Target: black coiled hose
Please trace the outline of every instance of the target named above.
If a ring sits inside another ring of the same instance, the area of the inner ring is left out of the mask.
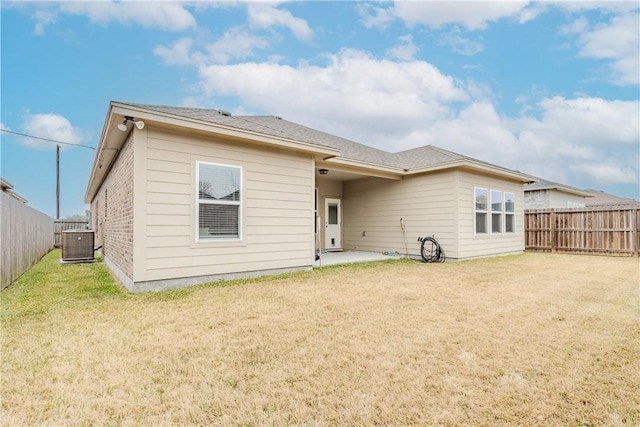
[[[423,237],[418,238],[418,241],[421,242],[421,254],[423,262],[427,263],[444,262],[445,260],[445,255],[443,250],[433,235],[428,237],[421,238]]]

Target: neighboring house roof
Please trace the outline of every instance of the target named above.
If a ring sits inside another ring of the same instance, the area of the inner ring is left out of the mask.
[[[116,102],[112,102],[104,127],[85,200],[89,203],[110,167],[102,168],[102,163],[109,165],[124,142],[123,132],[115,133],[115,126],[122,121],[125,116],[129,115],[141,120],[148,120],[208,131],[221,132],[233,137],[247,140],[264,139],[266,143],[284,146],[317,154],[322,161],[351,168],[360,168],[401,177],[405,175],[458,167],[464,167],[497,175],[522,182],[535,182],[535,178],[525,174],[455,153],[430,145],[397,153],[391,153],[282,119],[276,116],[236,116],[221,110]]]
[[[592,193],[566,185],[546,180],[540,178],[537,182],[526,184],[524,186],[524,192],[531,191],[554,190],[566,193],[587,198],[593,197]]]
[[[0,179],[0,187],[1,191],[15,199],[21,202],[26,204],[28,201],[24,198],[13,191],[13,185],[1,178]]]
[[[640,201],[628,198],[624,198],[609,194],[602,191],[591,189],[583,190],[592,196],[586,200],[586,205],[589,206],[617,205],[631,205],[640,206]]]

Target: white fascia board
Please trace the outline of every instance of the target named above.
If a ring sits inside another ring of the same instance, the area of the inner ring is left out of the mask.
[[[366,175],[394,179],[402,179],[406,172],[401,168],[397,168],[382,166],[377,164],[361,161],[339,157],[333,157],[331,158],[324,159],[327,164],[335,164],[347,167],[347,168],[355,171],[360,170]]]
[[[291,139],[267,135],[260,133],[228,126],[185,117],[177,117],[171,114],[148,110],[138,107],[114,103],[112,114],[124,116],[133,116],[139,120],[155,121],[163,124],[186,128],[225,136],[237,139],[241,139],[256,143],[260,143],[316,154],[327,156],[335,156],[340,154],[340,150],[315,144],[298,141]]]
[[[470,159],[463,160],[458,160],[434,165],[429,167],[412,169],[407,171],[407,175],[419,174],[455,168],[464,168],[499,176],[527,183],[538,182],[535,177],[525,174],[496,166],[491,165],[481,162],[477,162]]]
[[[525,189],[526,192],[534,191],[555,190],[569,194],[574,195],[585,197],[594,197],[594,195],[580,190],[576,189],[569,188],[561,185],[550,185],[534,188]]]
[[[3,190],[6,189],[12,189],[13,187],[13,185],[7,181],[2,178],[0,178],[0,186]]]
[[[108,129],[117,129],[117,124],[113,122],[113,103],[111,103],[104,123],[96,152],[92,169],[85,196],[85,203],[91,203],[104,178],[113,160],[111,157],[107,163],[105,158],[105,154],[112,154],[104,152],[112,151],[116,154],[122,146],[128,133],[124,132],[118,131],[119,135],[112,132],[111,135],[118,135],[121,140],[116,140],[112,143],[113,147],[109,147],[109,150],[105,150],[107,144],[105,140],[109,133]],[[108,166],[103,169],[99,167],[101,159]]]
[[[269,136],[255,132],[247,131],[231,127],[188,118],[178,117],[168,114],[152,111],[134,106],[112,102],[109,108],[102,131],[85,197],[85,203],[90,203],[98,190],[116,155],[123,145],[128,133],[117,130],[117,125],[123,121],[125,116],[131,116],[138,120],[160,123],[166,125],[180,127],[207,133],[213,133],[235,139],[240,139],[250,142],[305,152],[320,157],[329,158],[340,154],[340,150],[328,147],[288,139]],[[103,167],[99,168],[101,158]]]

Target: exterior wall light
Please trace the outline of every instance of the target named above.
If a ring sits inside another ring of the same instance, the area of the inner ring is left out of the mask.
[[[143,129],[145,125],[143,121],[140,120],[136,121],[133,117],[129,116],[125,116],[123,122],[117,125],[117,128],[122,131],[127,131],[127,123],[130,121],[135,124],[135,125],[139,130]]]
[[[319,169],[318,171],[320,175],[327,175],[328,173],[328,169]]]

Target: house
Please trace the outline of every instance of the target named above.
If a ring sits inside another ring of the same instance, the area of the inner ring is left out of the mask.
[[[603,191],[591,189],[583,190],[593,196],[587,199],[586,206],[589,207],[603,207],[610,206],[623,207],[636,208],[636,209],[640,207],[640,201],[629,198],[620,197],[607,193]]]
[[[84,200],[91,205],[93,231],[107,265],[131,292],[165,289],[224,279],[312,269],[317,250],[396,251],[415,258],[420,256],[419,236],[437,237],[449,261],[523,252],[524,248],[524,184],[535,180],[527,175],[431,146],[393,154],[271,116],[234,116],[225,111],[112,102],[108,111]]]
[[[538,182],[529,183],[524,185],[525,205],[525,209],[567,208],[580,208],[585,207],[589,198],[593,197],[593,195],[585,191],[566,185],[538,178]]]
[[[25,203],[29,202],[24,198],[13,191],[13,185],[7,181],[3,180],[5,179],[0,178],[0,190],[4,193],[21,203],[27,204]]]

